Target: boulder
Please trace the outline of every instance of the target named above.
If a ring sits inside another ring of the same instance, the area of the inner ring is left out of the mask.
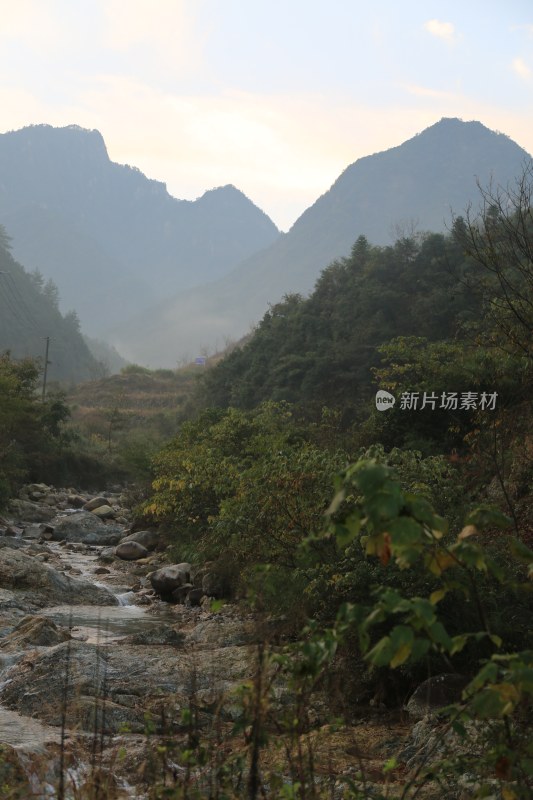
[[[23,529],[17,526],[11,525],[9,525],[5,530],[5,535],[7,536],[18,537],[22,537],[23,531]]]
[[[205,595],[218,599],[231,599],[231,588],[227,579],[225,576],[216,572],[208,572],[202,576],[201,587]]]
[[[18,596],[23,607],[28,604],[37,608],[46,605],[76,604],[99,605],[118,605],[118,600],[110,591],[86,581],[77,579],[64,575],[53,568],[41,562],[27,553],[9,548],[2,548],[0,552],[0,586],[13,591]]]
[[[141,544],[135,541],[122,541],[115,549],[115,555],[122,560],[136,560],[148,556],[148,550]]]
[[[166,566],[156,571],[149,576],[154,591],[160,595],[163,599],[172,600],[172,594],[174,590],[190,582],[191,565],[185,561],[179,564]]]
[[[105,505],[108,505],[108,498],[102,496],[98,496],[84,503],[82,507],[84,511],[91,511]]]
[[[205,595],[203,589],[199,588],[192,588],[188,593],[185,601],[186,605],[191,606],[200,606],[202,600]]]
[[[54,540],[59,541],[78,542],[95,545],[116,545],[123,536],[123,529],[117,525],[108,525],[92,513],[85,511],[80,511],[65,517],[57,517],[54,521]]]
[[[52,646],[65,641],[71,638],[65,630],[61,630],[52,620],[46,617],[30,615],[24,617],[16,626],[12,632],[3,638],[0,642],[0,647],[4,650],[18,650],[31,646]]]
[[[99,555],[98,560],[104,563],[113,563],[115,556],[115,547],[103,547]]]
[[[23,549],[26,544],[20,539],[3,535],[0,535],[0,548]]]
[[[131,635],[124,640],[131,644],[144,645],[181,646],[185,640],[185,635],[174,628],[166,625],[160,625]]]
[[[30,797],[34,796],[34,784],[32,780],[32,776],[28,774],[26,759],[20,749],[7,743],[0,743],[0,786],[5,787],[9,793],[9,797],[17,798]]]
[[[469,682],[469,678],[455,673],[447,673],[431,677],[419,685],[407,703],[406,709],[412,719],[422,719],[428,715],[435,715],[442,708],[460,700],[462,691]]]
[[[86,499],[78,494],[69,494],[67,497],[67,504],[72,508],[76,508],[80,509],[84,506],[87,501]]]
[[[53,508],[47,505],[26,500],[21,500],[15,499],[10,502],[9,507],[11,512],[18,521],[33,522],[49,521],[55,516],[55,512]]]
[[[130,541],[139,543],[140,544],[149,551],[155,550],[159,542],[159,536],[155,531],[147,530],[142,530],[126,535],[121,541],[121,543]]]
[[[94,509],[90,512],[102,519],[107,519],[111,518],[115,516],[115,512],[112,507],[106,504]]]
[[[195,587],[190,583],[186,583],[172,591],[172,597],[175,602],[180,603],[185,603],[188,593]]]

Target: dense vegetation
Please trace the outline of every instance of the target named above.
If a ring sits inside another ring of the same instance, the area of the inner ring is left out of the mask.
[[[486,190],[481,216],[455,219],[452,234],[399,239],[392,247],[373,247],[361,236],[349,256],[324,270],[311,297],[289,296],[269,310],[253,335],[205,375],[199,401],[208,407],[155,458],[153,493],[144,506],[145,519],[164,525],[177,557],[210,562],[217,579],[215,595],[247,597],[255,608],[284,614],[287,628],[296,635],[304,618],[312,619],[302,642],[283,664],[294,679],[293,744],[310,728],[306,709],[312,687],[342,685],[343,715],[372,697],[392,707],[401,703],[424,677],[449,671],[464,675],[468,683],[459,702],[447,710],[448,728],[457,738],[453,748],[430,751],[403,789],[402,797],[416,796],[426,784],[435,797],[448,797],[466,785],[472,797],[530,798],[533,787],[533,754],[526,730],[533,691],[533,641],[528,620],[533,609],[529,581],[532,574],[533,447],[531,428],[533,289],[531,171],[509,192]],[[290,796],[306,797],[312,785],[308,765],[293,778]],[[393,393],[397,403],[383,413],[372,402],[377,388]],[[346,797],[368,798],[363,766],[362,784],[352,785]],[[258,701],[253,726],[267,714]],[[336,471],[336,494],[329,482]]]
[[[308,707],[312,692],[342,685],[342,707],[329,694],[330,712],[349,716],[358,705],[372,701],[397,708],[425,676],[447,672],[461,673],[468,683],[460,702],[446,711],[450,729],[463,741],[436,766],[431,752],[401,796],[416,796],[428,782],[440,798],[466,778],[471,797],[487,797],[494,785],[505,800],[532,797],[533,751],[526,730],[533,694],[533,640],[529,622],[531,615],[533,472],[532,406],[533,256],[532,174],[528,171],[512,192],[486,190],[481,216],[455,219],[452,233],[400,239],[391,247],[376,247],[360,236],[349,256],[324,270],[311,297],[290,296],[271,308],[249,340],[207,372],[194,402],[183,402],[176,417],[152,415],[153,430],[179,425],[178,433],[154,456],[152,489],[139,510],[139,523],[161,526],[172,548],[170,557],[209,566],[210,594],[220,599],[236,599],[280,622],[279,631],[300,643],[269,656],[294,691],[286,714],[275,721],[297,747],[312,725]],[[49,442],[57,432],[36,408],[34,371],[4,358],[5,385],[20,402],[6,408],[12,432],[3,444],[5,476],[19,468],[16,459],[8,461],[12,440],[26,458],[23,412]],[[241,720],[250,756],[248,795],[259,794],[259,752],[266,742],[267,692],[259,680],[244,689]],[[178,394],[179,378],[132,366],[113,382],[116,390],[127,378],[161,391],[165,382]],[[111,451],[125,416],[116,396],[107,394],[108,416],[95,421],[108,426],[96,433]],[[304,769],[280,797],[318,797]],[[181,756],[187,765],[206,763],[196,734]],[[382,413],[372,399],[378,387],[395,395],[395,405]],[[351,787],[346,797],[369,798],[364,784]],[[474,757],[465,755],[466,740],[475,742]],[[110,392],[106,381],[96,391]]]
[[[36,393],[39,377],[39,371],[34,361],[27,359],[15,361],[5,354],[0,357],[0,507],[15,491],[22,479],[44,480],[55,473],[63,458],[62,448],[65,443],[61,427],[69,413],[62,397],[58,395],[50,397],[43,403]]]
[[[214,558],[229,594],[267,592],[261,601],[281,609],[332,619],[342,601],[363,600],[375,585],[385,581],[403,591],[418,593],[428,588],[427,579],[388,569],[366,558],[358,540],[339,550],[320,536],[331,491],[331,475],[362,456],[392,466],[404,489],[424,495],[449,522],[450,535],[457,536],[469,507],[491,500],[510,516],[516,537],[529,541],[532,488],[531,433],[533,266],[528,248],[532,233],[528,173],[513,195],[486,191],[481,218],[456,218],[452,233],[400,239],[391,247],[374,247],[360,236],[348,257],[325,268],[310,298],[290,296],[271,308],[250,338],[205,374],[199,401],[209,408],[183,428],[154,461],[154,491],[143,510],[149,520],[165,524],[178,553],[193,559]],[[469,624],[457,593],[444,604],[450,628]],[[377,411],[373,401],[377,387],[394,393],[397,403],[385,413]],[[483,591],[496,614],[499,603],[512,603],[485,586]],[[497,626],[506,642],[518,635],[502,618]],[[401,399],[417,396],[415,409]]]
[[[206,376],[205,400],[208,405],[250,408],[267,399],[290,401],[313,413],[323,405],[340,408],[348,419],[366,419],[374,385],[372,369],[381,363],[377,347],[399,336],[420,336],[432,341],[453,339],[460,327],[479,315],[480,299],[459,284],[456,271],[464,269],[464,256],[452,238],[436,234],[415,238],[402,238],[390,247],[371,246],[364,236],[359,237],[349,257],[336,262],[323,271],[310,297],[305,299],[298,295],[288,296],[268,312],[247,344],[235,350]]]

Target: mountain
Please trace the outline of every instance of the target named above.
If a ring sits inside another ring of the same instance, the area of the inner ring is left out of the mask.
[[[101,133],[72,126],[57,128],[46,125],[36,125],[0,135],[0,221],[13,237],[13,255],[30,270],[38,269],[60,287],[62,309],[75,308],[87,334],[100,336],[102,330],[165,298],[192,286],[219,278],[238,262],[273,242],[280,235],[272,221],[234,186],[225,186],[208,191],[196,201],[177,200],[168,193],[164,184],[147,178],[138,169],[110,161]]]
[[[484,186],[490,182],[505,184],[521,174],[529,155],[507,136],[491,131],[479,122],[464,122],[458,119],[444,119],[399,146],[358,160],[344,171],[329,190],[301,215],[288,233],[281,236],[269,247],[244,260],[229,274],[205,287],[182,292],[109,332],[113,342],[126,357],[155,366],[171,366],[183,355],[195,356],[204,348],[221,348],[227,340],[241,337],[261,318],[270,303],[277,303],[284,294],[294,292],[306,293],[311,290],[321,270],[334,260],[348,254],[359,235],[365,235],[373,244],[382,245],[393,242],[396,231],[409,230],[414,224],[419,231],[444,231],[450,223],[451,211],[460,214],[471,201],[476,206],[480,197],[476,179]]]
[[[46,339],[49,338],[49,365],[47,377],[50,383],[58,381],[70,384],[99,377],[102,372],[102,366],[90,352],[81,335],[77,315],[72,312],[62,315],[57,307],[57,289],[50,281],[46,283],[39,273],[30,274],[12,257],[9,247],[9,240],[4,229],[0,224],[0,352],[9,351],[14,358],[29,357],[39,359],[43,366],[46,352]]]

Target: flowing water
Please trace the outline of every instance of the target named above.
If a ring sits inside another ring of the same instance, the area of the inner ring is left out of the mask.
[[[94,585],[107,588],[118,601],[118,605],[100,606],[58,606],[43,609],[40,614],[48,616],[61,626],[69,628],[72,638],[100,645],[116,642],[126,636],[149,628],[171,618],[163,609],[157,613],[131,603],[135,595],[122,581],[123,575],[111,571],[109,584],[95,579],[94,568],[101,548],[68,550],[52,542],[47,545],[62,563],[55,567],[66,571],[79,570],[79,574],[72,575],[79,579],[91,581]],[[42,723],[38,720],[21,715],[0,705],[0,743],[6,743],[19,750],[22,763],[32,753],[44,752],[46,744],[60,742],[60,729]],[[6,673],[25,654],[21,652],[13,654],[0,654],[0,687],[5,684]],[[124,786],[121,796],[131,798],[142,798],[132,787]],[[53,790],[40,793],[36,797],[55,797]]]

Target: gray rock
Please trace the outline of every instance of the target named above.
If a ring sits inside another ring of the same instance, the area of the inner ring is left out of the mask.
[[[77,508],[81,509],[85,504],[88,501],[83,497],[78,494],[69,494],[66,501],[69,507],[73,508]]]
[[[156,571],[149,576],[153,589],[157,593],[164,599],[172,599],[172,592],[176,589],[185,584],[190,582],[191,565],[186,562],[182,562],[181,564],[166,566]]]
[[[95,545],[116,545],[122,537],[123,531],[118,525],[106,524],[91,512],[80,511],[65,517],[57,517],[54,521],[54,540],[58,541],[65,540],[71,542],[78,542]]]
[[[466,676],[451,673],[447,673],[436,676],[430,677],[421,684],[417,688],[407,703],[406,709],[412,719],[422,719],[428,715],[435,715],[442,708],[460,700],[462,691],[470,681]]]
[[[104,547],[101,551],[98,559],[104,563],[110,563],[114,561],[115,557],[115,547]]]
[[[193,583],[186,583],[181,586],[173,590],[171,594],[173,599],[178,603],[184,603],[189,593],[193,588]]]
[[[107,497],[101,496],[93,498],[85,503],[82,508],[86,511],[92,511],[95,509],[105,505],[108,505],[108,501]]]
[[[34,523],[25,527],[23,535],[23,539],[46,539],[51,540],[54,528],[48,523],[44,522],[39,524]]]
[[[208,572],[202,576],[201,586],[205,595],[218,599],[230,599],[231,595],[231,589],[226,578],[216,572]]]
[[[10,502],[9,507],[11,512],[18,521],[35,522],[48,521],[54,518],[55,514],[54,509],[49,506],[44,504],[31,502],[26,500],[19,500],[17,499]]]
[[[261,632],[254,620],[244,620],[238,617],[227,617],[221,613],[208,619],[200,621],[187,635],[186,645],[194,645],[195,649],[204,651],[213,649],[249,645],[261,639]]]
[[[115,516],[115,511],[109,505],[105,504],[105,505],[100,506],[95,509],[93,509],[91,513],[102,519],[107,519],[111,518]]]
[[[131,644],[144,645],[154,645],[177,646],[181,646],[185,640],[185,635],[171,627],[163,625],[161,626],[155,626],[149,630],[145,630],[127,637],[126,641]]]
[[[2,548],[0,552],[0,586],[15,592],[21,597],[21,607],[28,603],[36,607],[42,607],[46,604],[53,605],[68,604],[117,605],[118,601],[112,593],[103,588],[94,586],[92,583],[66,576],[26,553],[8,548]]]
[[[142,530],[130,534],[124,537],[120,542],[128,542],[130,541],[139,543],[148,550],[151,551],[155,550],[159,542],[159,536],[155,531],[147,530]]]
[[[4,650],[18,650],[30,646],[52,646],[65,641],[71,638],[65,630],[61,630],[52,620],[45,616],[25,616],[16,626],[12,632],[3,638],[0,642],[0,647]]]
[[[199,588],[192,588],[188,593],[185,601],[186,605],[191,606],[200,606],[202,600],[205,595],[203,589]]]
[[[24,548],[25,544],[22,540],[13,537],[2,535],[0,535],[0,548],[1,548],[22,549]]]
[[[115,555],[122,560],[137,560],[148,556],[149,552],[143,545],[135,541],[122,541],[115,549]]]
[[[23,531],[23,529],[19,527],[12,525],[11,525],[6,528],[5,533],[6,536],[17,537],[22,537]]]

